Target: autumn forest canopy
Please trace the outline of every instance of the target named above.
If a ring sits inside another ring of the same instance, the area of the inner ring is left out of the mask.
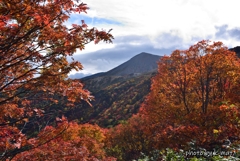
[[[76,104],[87,102],[92,109],[91,102],[95,99],[79,80],[68,79],[68,74],[73,70],[79,70],[83,68],[80,62],[75,61],[73,57],[77,50],[84,50],[85,45],[91,42],[97,43],[101,41],[112,44],[113,37],[109,31],[88,27],[82,19],[82,24],[73,24],[69,27],[65,24],[72,14],[80,14],[88,10],[87,5],[77,0],[38,0],[34,1],[28,0],[0,0],[0,144],[0,160],[11,160],[15,161],[24,160],[83,160],[94,161],[98,160],[109,161],[118,160],[123,161],[134,160],[176,160],[205,159],[220,160],[226,158],[234,160],[239,157],[240,117],[240,60],[234,51],[230,51],[222,42],[214,42],[207,40],[202,40],[185,50],[175,50],[169,55],[162,57],[158,62],[158,71],[151,80],[151,88],[138,112],[114,127],[104,128],[96,124],[81,123],[67,118],[62,110],[68,111],[75,108]],[[196,152],[210,152],[217,151],[216,155],[209,156],[196,154]],[[72,62],[68,61],[68,57],[72,57]],[[195,153],[188,156],[186,152]],[[219,154],[224,151],[225,156]]]

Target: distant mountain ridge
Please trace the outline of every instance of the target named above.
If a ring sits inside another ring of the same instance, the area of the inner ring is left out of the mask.
[[[160,60],[161,56],[151,54],[149,53],[143,52],[133,57],[129,60],[110,70],[106,72],[103,72],[95,74],[82,78],[82,80],[95,78],[96,77],[115,76],[135,75],[144,74],[142,73],[152,72],[157,70],[157,62]]]

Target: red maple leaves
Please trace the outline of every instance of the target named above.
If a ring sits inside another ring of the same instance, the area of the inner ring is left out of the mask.
[[[24,1],[14,0],[0,0],[0,7],[0,75],[0,122],[1,134],[0,156],[1,160],[12,158],[17,154],[35,148],[52,139],[59,133],[61,133],[61,126],[54,127],[48,132],[49,125],[45,128],[39,118],[44,117],[51,119],[48,113],[45,113],[45,109],[50,105],[64,99],[66,100],[65,105],[73,105],[74,102],[84,100],[88,102],[92,97],[79,81],[67,79],[68,73],[72,70],[81,70],[82,66],[80,62],[76,61],[69,62],[67,58],[72,56],[78,49],[82,50],[87,43],[95,40],[99,41],[112,42],[113,36],[109,33],[103,31],[99,31],[95,28],[89,29],[87,25],[82,20],[82,24],[73,26],[69,28],[65,26],[64,22],[68,20],[71,14],[84,12],[88,9],[87,5],[76,0],[55,0],[51,1],[39,0],[34,1],[28,0]],[[39,124],[39,130],[34,132],[37,134],[25,136],[28,127],[35,123]],[[45,140],[41,139],[43,135]],[[33,135],[38,136],[36,139]]]

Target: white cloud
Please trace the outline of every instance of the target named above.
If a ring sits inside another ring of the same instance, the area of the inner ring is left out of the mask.
[[[82,61],[80,56],[78,60],[84,64],[84,73],[93,73],[101,71],[106,71],[112,68],[113,65],[117,66],[116,60],[113,61],[111,54],[122,52],[133,52],[131,53],[125,53],[124,56],[116,56],[122,60],[117,62],[119,63],[130,58],[134,55],[144,50],[146,52],[155,52],[167,49],[181,48],[180,49],[187,48],[198,41],[205,39],[209,39],[215,41],[223,41],[224,44],[230,47],[238,45],[239,37],[233,37],[233,34],[237,33],[240,27],[238,19],[236,17],[239,11],[239,0],[147,0],[106,0],[102,1],[96,0],[83,0],[90,8],[87,15],[74,15],[74,18],[68,24],[75,22],[81,22],[80,19],[86,19],[90,28],[94,26],[100,29],[105,29],[107,30],[113,28],[112,33],[115,38],[114,44],[109,44],[101,43],[96,45],[92,43],[86,46],[86,49],[80,52],[77,52],[77,55],[86,55]],[[106,56],[104,59],[99,58],[98,61],[96,57],[91,63],[92,52],[96,54],[101,53],[100,55],[105,52]],[[220,31],[219,29],[227,25],[225,29]],[[228,33],[223,34],[219,34],[219,31]],[[109,53],[110,58],[106,58]],[[86,58],[89,53],[89,59]]]
[[[168,32],[172,30],[178,31],[179,36],[183,37],[187,42],[193,37],[202,37],[204,38],[214,33],[215,31],[215,27],[220,25],[227,24],[231,27],[234,27],[238,25],[238,21],[234,18],[238,13],[239,0],[210,0],[206,1],[202,0],[151,0],[147,1],[143,0],[106,0],[102,1],[94,0],[87,0],[83,2],[85,2],[89,5],[90,9],[88,12],[90,16],[95,15],[92,17],[99,17],[109,19],[120,22],[124,25],[120,26],[114,26],[114,33],[116,36],[121,35],[126,35],[130,34],[155,36],[163,32]],[[105,26],[108,28],[111,26]]]

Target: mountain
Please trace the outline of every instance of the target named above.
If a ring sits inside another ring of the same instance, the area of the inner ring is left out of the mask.
[[[89,76],[82,78],[84,80],[99,77],[104,76],[102,77],[109,76],[115,76],[134,75],[138,75],[144,73],[153,71],[157,69],[157,60],[158,62],[161,57],[161,56],[151,54],[149,53],[143,52],[133,57],[129,60],[118,66],[112,69],[107,72],[103,72],[99,73]]]
[[[80,80],[91,93],[95,97],[95,101],[92,101],[92,108],[87,103],[83,102],[75,105],[75,108],[65,113],[69,120],[78,120],[79,122],[86,123],[84,122],[96,123],[103,127],[108,127],[113,126],[129,118],[134,114],[137,113],[139,108],[145,97],[150,91],[151,79],[157,72],[157,62],[160,60],[161,56],[153,55],[149,53],[143,52],[139,54],[131,58],[131,59],[107,72],[99,73],[83,78]]]
[[[160,58],[160,56],[154,55],[147,53],[143,52],[135,56],[128,61],[109,71],[105,73],[105,75],[110,76],[120,76],[134,74],[140,74],[153,71],[157,69],[157,62]]]

